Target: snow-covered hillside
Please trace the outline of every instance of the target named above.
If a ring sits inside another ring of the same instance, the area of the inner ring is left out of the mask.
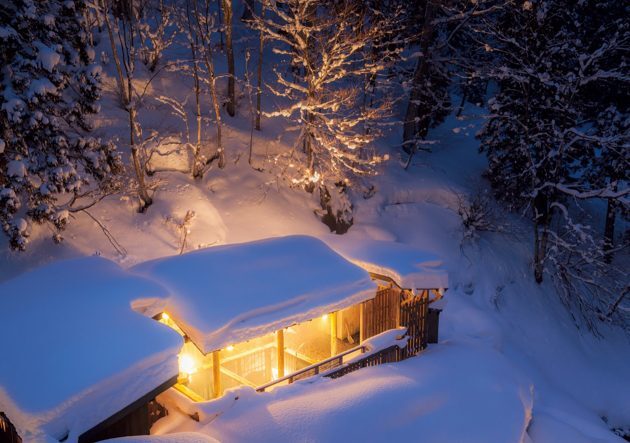
[[[260,394],[246,387],[229,392],[224,398],[196,406],[207,418],[197,423],[175,410],[153,428],[157,435],[184,432],[180,437],[130,437],[126,442],[197,441],[247,442],[344,441],[401,441],[506,443],[623,442],[611,429],[621,429],[630,434],[630,337],[619,329],[602,324],[599,337],[577,328],[549,281],[536,285],[531,274],[531,248],[526,223],[517,216],[505,212],[490,198],[495,229],[465,240],[465,230],[459,210],[478,193],[490,193],[481,175],[487,164],[475,138],[485,111],[468,104],[459,118],[452,115],[431,133],[433,153],[418,153],[406,171],[402,166],[398,126],[377,142],[377,151],[390,157],[369,180],[375,191],[367,198],[358,189],[353,195],[354,223],[343,240],[359,244],[367,240],[397,242],[430,252],[445,262],[450,282],[440,319],[440,343],[404,362],[363,369],[333,381],[317,377]],[[36,226],[26,252],[9,251],[7,240],[0,236],[0,282],[47,263],[69,257],[102,255],[127,268],[146,261],[201,248],[293,234],[307,234],[334,243],[330,230],[314,215],[320,203],[310,194],[281,177],[284,165],[274,163],[272,154],[289,151],[296,134],[284,118],[263,119],[263,132],[253,131],[254,168],[247,162],[250,133],[250,113],[246,91],[241,83],[236,117],[225,117],[223,138],[228,164],[223,170],[214,166],[198,181],[185,172],[190,160],[186,150],[160,157],[149,180],[155,187],[154,204],[143,214],[133,193],[112,194],[86,212],[75,213],[60,245],[54,244],[46,227]],[[165,69],[151,82],[139,118],[145,135],[153,131],[177,144],[186,140],[186,124],[161,97],[167,95],[183,106],[193,125],[192,79],[179,71]],[[105,92],[95,123],[95,135],[115,140],[128,164],[126,114],[117,103],[113,63],[107,55],[108,43],[104,33],[96,52],[107,62],[104,67]],[[205,120],[203,134],[205,150],[212,152],[214,124]],[[175,46],[165,53],[166,61],[182,56],[183,47]],[[236,26],[236,51],[244,51],[238,42],[250,35]],[[147,70],[137,77],[139,88],[152,76]],[[270,97],[262,105],[271,111],[276,104]],[[276,62],[271,57],[263,69],[270,71]],[[225,90],[225,78],[219,78],[219,91]],[[216,70],[226,71],[220,56]],[[168,152],[168,143],[158,149]]]

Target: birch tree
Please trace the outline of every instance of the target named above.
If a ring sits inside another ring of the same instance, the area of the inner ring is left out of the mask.
[[[207,82],[210,92],[216,125],[217,148],[215,156],[209,159],[208,162],[218,159],[218,165],[221,169],[225,167],[226,161],[222,141],[222,122],[221,118],[219,97],[217,91],[211,37],[215,30],[213,20],[210,11],[210,0],[187,0],[189,3],[189,7],[192,12],[191,17],[193,22],[191,28],[196,34],[191,38],[197,38],[201,44],[199,48],[200,52],[200,56],[206,68]]]
[[[366,124],[381,118],[388,112],[389,103],[385,101],[381,106],[367,109],[360,106],[365,76],[381,72],[388,67],[383,60],[365,59],[364,46],[373,44],[383,35],[393,31],[393,21],[376,26],[364,26],[361,6],[355,2],[345,2],[330,4],[317,0],[289,0],[266,3],[267,15],[255,18],[256,25],[265,35],[266,39],[274,42],[273,52],[286,58],[293,68],[292,72],[274,69],[275,83],[268,87],[274,95],[289,99],[290,105],[264,115],[288,118],[300,128],[293,151],[295,158],[301,158],[301,167],[293,182],[311,192],[318,190],[322,211],[320,215],[335,232],[344,233],[352,223],[352,214],[346,191],[347,184],[359,175],[374,173],[374,166],[381,160],[376,155],[359,155],[378,135],[377,131],[369,133],[363,129]]]

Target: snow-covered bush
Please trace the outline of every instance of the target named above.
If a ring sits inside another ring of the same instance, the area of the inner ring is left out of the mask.
[[[497,231],[499,227],[496,221],[496,213],[492,204],[491,196],[485,191],[478,191],[469,197],[461,194],[457,194],[458,206],[458,215],[460,216],[462,224],[462,237],[464,241],[476,240],[481,232],[490,232]]]

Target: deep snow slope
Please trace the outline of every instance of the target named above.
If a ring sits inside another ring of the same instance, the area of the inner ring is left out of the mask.
[[[496,210],[496,223],[510,225],[506,232],[481,232],[477,241],[462,243],[462,222],[457,212],[460,200],[486,188],[480,178],[485,162],[473,137],[481,121],[478,108],[466,108],[461,119],[451,118],[431,134],[438,142],[431,153],[418,154],[407,172],[400,167],[396,130],[378,146],[392,158],[372,181],[377,191],[371,199],[355,199],[355,223],[347,235],[348,241],[376,240],[401,242],[442,257],[449,272],[450,285],[441,319],[441,341],[421,356],[399,364],[361,370],[339,380],[315,380],[278,389],[266,395],[239,390],[239,401],[203,406],[217,409],[218,416],[200,426],[183,419],[158,427],[160,432],[196,430],[224,441],[324,441],[360,438],[367,441],[419,440],[441,442],[621,442],[608,427],[630,427],[630,342],[620,331],[602,328],[603,339],[576,329],[548,282],[536,286],[531,276],[529,235],[522,220]],[[76,214],[62,245],[53,245],[45,228],[35,230],[29,251],[22,253],[8,252],[5,238],[0,239],[0,280],[8,279],[28,269],[64,257],[101,254],[127,267],[147,260],[180,253],[184,231],[178,227],[188,211],[195,211],[186,236],[185,250],[291,234],[328,237],[328,229],[312,214],[318,202],[278,177],[281,171],[266,154],[287,151],[294,135],[284,120],[263,120],[263,131],[254,135],[254,164],[265,171],[259,172],[248,165],[249,119],[247,97],[241,94],[237,118],[226,117],[224,134],[228,163],[224,171],[213,167],[197,182],[181,171],[157,172],[150,180],[156,188],[155,203],[145,214],[138,214],[133,194],[112,195],[90,210],[90,214]],[[158,98],[168,93],[188,111],[190,128],[195,127],[190,79],[177,72],[163,72],[151,83],[140,116],[145,138],[153,131],[178,142],[186,140],[185,122]],[[111,63],[105,67],[107,89],[95,130],[102,136],[116,139],[125,155],[126,114],[116,105]],[[203,120],[204,151],[211,153],[214,145],[214,126],[210,120]],[[186,156],[172,156],[159,165],[171,169],[186,169]],[[166,56],[170,60],[181,54],[182,49],[173,48]],[[139,72],[139,88],[150,74]],[[218,56],[217,71],[225,72],[223,60]],[[204,115],[210,115],[208,98],[204,100]],[[107,42],[103,40],[98,52],[107,51]],[[237,44],[237,61],[244,50]],[[266,99],[265,106],[272,110],[274,103]]]
[[[451,118],[433,135],[440,140],[433,153],[419,156],[410,170],[404,172],[394,160],[375,181],[377,192],[373,199],[356,201],[356,220],[345,241],[363,242],[368,239],[399,242],[430,251],[443,258],[449,271],[450,286],[441,318],[441,342],[420,356],[403,363],[362,370],[339,380],[316,380],[281,388],[259,395],[242,388],[218,402],[202,405],[210,418],[197,424],[176,415],[156,428],[156,432],[193,431],[205,433],[223,441],[335,441],[339,440],[390,441],[417,439],[434,442],[622,442],[608,427],[627,427],[630,420],[630,349],[627,337],[620,332],[603,328],[604,339],[577,330],[548,283],[536,285],[531,277],[529,247],[521,219],[496,211],[496,224],[507,226],[505,233],[481,233],[475,242],[462,242],[461,221],[457,213],[459,198],[475,193],[484,186],[478,178],[484,165],[468,126],[479,120],[467,116],[460,120]],[[469,116],[478,111],[468,108]]]

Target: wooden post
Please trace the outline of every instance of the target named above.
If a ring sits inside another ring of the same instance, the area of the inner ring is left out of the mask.
[[[272,358],[271,356],[272,352],[272,348],[268,348],[264,350],[265,364],[265,371],[264,369],[265,375],[265,379],[267,383],[273,379],[272,368]]]
[[[403,291],[401,290],[394,290],[397,295],[396,297],[395,310],[395,325],[397,328],[401,326],[400,321],[400,312],[402,299],[403,295]]]
[[[212,353],[213,361],[213,383],[214,397],[216,398],[220,397],[221,393],[221,382],[220,359],[220,350],[217,350]]]
[[[338,353],[337,348],[337,312],[334,312],[329,315],[330,317],[330,335],[331,353],[332,357]]]
[[[277,360],[278,378],[284,377],[285,358],[284,349],[284,340],[283,329],[277,331]]]
[[[362,343],[365,339],[365,335],[364,314],[364,302],[363,302],[359,305],[360,307],[359,312],[360,322],[359,320],[360,338],[359,343]]]

